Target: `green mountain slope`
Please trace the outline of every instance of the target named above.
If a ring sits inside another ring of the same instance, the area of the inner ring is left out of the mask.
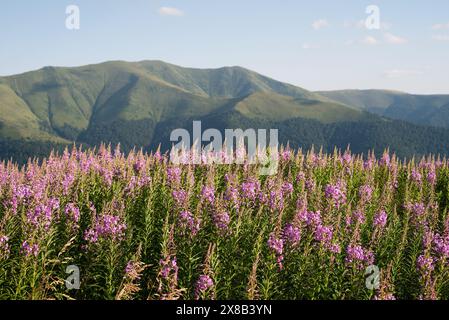
[[[390,146],[404,156],[429,152],[446,154],[445,136],[449,137],[448,131],[444,129],[430,129],[387,119],[382,116],[422,123],[430,122],[436,125],[445,126],[445,119],[449,119],[449,100],[444,96],[415,96],[394,92],[379,91],[361,92],[357,91],[323,92],[316,93],[268,78],[255,72],[239,67],[226,67],[218,69],[203,69],[185,68],[158,61],[127,62],[114,61],[74,68],[50,67],[18,75],[0,78],[0,158],[15,157],[22,160],[26,157],[34,155],[44,156],[53,147],[59,149],[74,142],[90,146],[96,146],[103,142],[121,145],[126,151],[134,147],[156,147],[160,142],[166,149],[170,147],[169,135],[171,130],[182,127],[191,128],[192,120],[203,120],[203,128],[278,128],[281,142],[289,141],[303,147],[315,145],[331,149],[335,146],[345,147],[349,144],[362,153],[374,147],[379,151]],[[438,135],[442,137],[439,144],[435,140]]]
[[[29,130],[10,130],[8,126],[4,127],[2,136],[33,137],[38,140],[58,139],[76,140],[92,131],[113,126],[120,122],[134,121],[156,123],[175,117],[187,117],[200,116],[211,113],[218,109],[232,107],[238,102],[245,115],[271,117],[279,117],[279,112],[273,112],[278,104],[286,118],[292,115],[301,116],[298,106],[302,105],[307,111],[302,110],[311,118],[326,118],[326,122],[333,119],[357,118],[360,113],[339,105],[306,90],[276,81],[240,67],[229,67],[218,69],[200,69],[184,68],[157,61],[148,61],[133,63],[117,61],[75,68],[61,68],[49,67],[15,76],[0,78],[3,93],[0,102],[2,109],[10,108],[11,103],[19,103],[25,111],[22,116],[27,118],[32,124]],[[256,93],[265,95],[269,100],[261,99]],[[323,112],[329,112],[329,116],[323,117]],[[3,123],[10,123],[9,119],[4,119]]]
[[[380,90],[344,90],[340,91],[317,92],[321,95],[357,109],[365,110],[389,118],[402,120],[417,124],[442,127],[449,127],[449,95],[415,95],[399,92]]]

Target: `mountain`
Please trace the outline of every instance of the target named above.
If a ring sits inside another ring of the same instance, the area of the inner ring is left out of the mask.
[[[126,150],[136,147],[153,148],[160,144],[165,148],[170,148],[169,137],[171,130],[178,128],[191,128],[193,120],[201,120],[204,128],[260,128],[278,128],[281,143],[291,142],[293,146],[306,147],[314,145],[331,149],[335,146],[343,148],[350,144],[353,149],[365,152],[374,147],[379,153],[388,146],[403,156],[432,152],[446,154],[449,137],[447,129],[431,129],[381,117],[382,113],[373,111],[377,103],[362,103],[364,99],[341,94],[334,97],[328,93],[316,93],[272,79],[241,67],[227,67],[216,69],[203,69],[185,68],[158,61],[127,62],[115,61],[73,68],[49,67],[22,74],[0,78],[0,158],[13,158],[20,162],[30,156],[45,156],[52,148],[61,149],[74,142],[89,146],[96,146],[103,142],[121,145]],[[388,109],[391,104],[385,102],[378,108]],[[403,146],[404,140],[411,144]]]
[[[377,90],[342,90],[340,91],[328,91],[316,92],[319,94],[333,100],[360,110],[365,110],[375,114],[394,119],[402,120],[416,124],[423,125],[449,128],[449,95],[416,95],[393,91]]]

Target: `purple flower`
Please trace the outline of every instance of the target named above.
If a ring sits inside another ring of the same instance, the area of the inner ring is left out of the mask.
[[[283,239],[279,239],[273,234],[271,234],[267,243],[269,248],[279,256],[283,254],[283,251],[284,243]]]
[[[390,164],[390,157],[388,153],[384,153],[382,157],[379,162],[381,166],[383,166],[388,167]]]
[[[313,191],[315,188],[316,184],[314,180],[312,179],[307,179],[305,183],[305,186],[306,190],[311,191]]]
[[[293,192],[293,186],[292,184],[288,182],[284,182],[281,188],[283,195],[291,195]]]
[[[424,215],[426,209],[423,203],[414,203],[410,204],[407,204],[406,207],[409,210],[415,215],[419,217],[420,216]]]
[[[333,200],[335,205],[337,209],[342,205],[346,203],[346,196],[343,183],[341,182],[338,183],[334,185],[327,185],[325,189],[325,194],[326,198]]]
[[[39,253],[39,246],[36,244],[29,244],[28,241],[24,241],[22,244],[22,251],[25,255],[26,257],[33,256],[37,257]]]
[[[172,168],[167,168],[167,173],[168,181],[172,184],[180,184],[181,180],[181,169],[178,167],[174,167]]]
[[[133,165],[133,168],[136,174],[138,174],[145,168],[145,164],[146,164],[144,159],[139,158]]]
[[[329,250],[334,253],[339,254],[341,253],[341,246],[337,243],[333,243],[328,246],[328,248]]]
[[[421,184],[422,180],[422,176],[420,172],[416,169],[413,169],[412,172],[411,176],[412,180],[413,181],[419,185]]]
[[[434,259],[431,257],[427,257],[424,255],[420,255],[417,260],[417,265],[418,269],[424,273],[424,274],[428,274],[434,270]]]
[[[255,181],[250,181],[242,184],[242,188],[241,186],[243,198],[245,198],[251,201],[253,201],[255,200],[260,187],[259,183]]]
[[[369,185],[364,185],[360,187],[359,191],[359,195],[362,202],[367,202],[371,200],[373,191],[372,187]]]
[[[288,224],[284,227],[283,234],[283,238],[286,240],[284,241],[288,243],[292,246],[296,246],[299,242],[301,237],[301,233],[299,228],[292,226],[294,225]]]
[[[436,252],[438,254],[443,257],[448,258],[449,258],[449,235],[445,236],[444,237],[439,234],[436,234],[433,239],[434,249]]]
[[[8,258],[10,253],[10,248],[8,243],[9,239],[9,237],[5,236],[0,236],[0,260],[6,258]]]
[[[215,191],[213,187],[205,186],[204,186],[201,193],[202,200],[207,202],[211,205],[213,205],[215,200]]]
[[[182,211],[179,216],[180,220],[179,221],[181,228],[185,230],[186,229],[189,231],[192,236],[194,236],[199,232],[200,228],[200,220],[195,218],[190,211]]]
[[[387,222],[387,213],[383,210],[381,211],[375,215],[373,223],[375,227],[382,229],[386,226]]]
[[[225,193],[225,197],[224,197],[226,201],[230,202],[231,206],[237,209],[240,207],[239,194],[238,189],[232,186],[229,186],[226,191]]]
[[[432,170],[428,172],[427,176],[427,180],[430,185],[435,185],[436,183],[436,174],[434,170]]]
[[[213,222],[216,227],[220,230],[224,231],[228,229],[228,226],[230,221],[230,217],[228,213],[226,212],[221,212],[213,214]]]
[[[160,274],[163,279],[167,280],[170,276],[170,275],[174,275],[176,278],[178,273],[178,269],[176,257],[172,258],[168,256],[165,260],[161,259],[159,263],[160,265]]]
[[[314,212],[310,211],[302,211],[296,216],[300,219],[299,220],[304,222],[309,226],[316,226],[321,225],[321,212],[319,211]]]
[[[357,245],[356,246],[350,245],[347,248],[347,254],[346,261],[347,263],[351,263],[354,261],[364,261],[365,259],[365,254],[364,250],[361,246]]]
[[[122,240],[124,236],[126,228],[127,228],[126,224],[122,223],[120,217],[107,214],[97,218],[93,228],[86,230],[84,237],[85,240],[91,243],[96,243],[99,239],[103,239],[110,238],[113,240]]]
[[[332,227],[325,226],[321,225],[318,225],[315,229],[314,236],[315,240],[323,244],[323,245],[327,245],[331,243],[333,236],[333,231]]]
[[[185,205],[187,198],[187,194],[184,190],[180,189],[182,190],[174,190],[172,193],[173,198],[176,204],[177,205],[181,207]]]
[[[78,223],[80,218],[80,211],[76,205],[72,203],[70,203],[66,205],[65,210],[66,217],[70,220],[76,223]]]
[[[213,287],[214,283],[212,279],[207,275],[201,275],[198,280],[195,286],[195,299],[198,300],[201,298],[202,294],[203,294],[212,287]]]

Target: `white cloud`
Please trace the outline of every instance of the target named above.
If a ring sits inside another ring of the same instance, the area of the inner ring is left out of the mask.
[[[436,30],[449,29],[449,21],[448,23],[438,24],[433,25],[432,28],[434,30]]]
[[[408,77],[412,76],[416,76],[422,74],[420,71],[415,70],[395,69],[391,69],[393,70],[388,70],[384,72],[384,76],[387,78],[392,79]]]
[[[358,21],[346,21],[342,24],[345,28],[362,29],[367,29],[366,26],[366,21],[362,19]],[[387,22],[381,22],[380,25],[380,30],[384,30],[385,31],[390,29],[392,25],[391,23]]]
[[[308,43],[305,43],[302,45],[302,49],[307,50],[313,49],[317,49],[320,47],[317,45]]]
[[[366,45],[375,45],[379,44],[379,42],[375,37],[371,36],[366,36],[361,42]]]
[[[433,40],[438,41],[449,41],[449,35],[433,35],[432,38]]]
[[[167,16],[183,16],[184,14],[184,12],[176,8],[170,7],[161,7],[158,12],[159,12],[160,15]]]
[[[318,30],[329,26],[329,24],[327,20],[323,19],[318,19],[320,20],[317,20],[312,23],[312,27],[316,30]]]
[[[384,36],[386,41],[391,44],[403,44],[408,42],[407,39],[394,35],[390,33],[386,33]]]

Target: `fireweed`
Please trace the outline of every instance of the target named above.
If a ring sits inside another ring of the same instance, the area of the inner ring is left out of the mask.
[[[281,148],[277,174],[269,177],[259,175],[259,165],[248,163],[235,165],[203,164],[172,165],[168,154],[133,152],[127,154],[103,146],[96,151],[69,150],[60,155],[53,154],[41,162],[30,161],[23,168],[11,163],[0,163],[0,299],[225,299],[449,299],[449,162],[432,157],[402,162],[386,152],[378,159],[371,153],[367,157],[337,151],[332,154],[311,151],[306,153]],[[77,265],[81,271],[80,290],[67,291],[64,284],[67,265]],[[381,271],[379,289],[369,290],[365,284],[365,268],[375,264]]]

